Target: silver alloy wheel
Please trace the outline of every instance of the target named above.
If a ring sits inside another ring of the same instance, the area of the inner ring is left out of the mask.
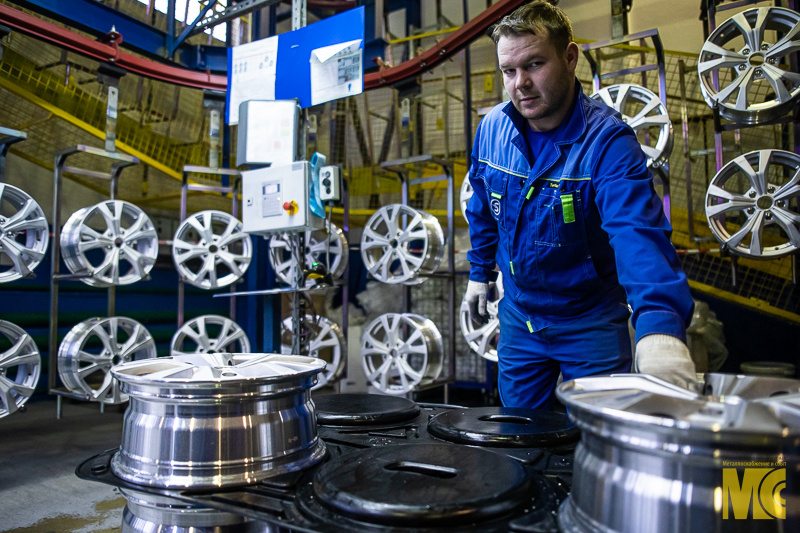
[[[629,125],[636,133],[641,147],[647,158],[647,168],[659,167],[668,162],[673,146],[673,128],[666,108],[658,96],[649,90],[641,86],[630,84],[619,84],[603,88],[590,96],[594,99],[601,101],[621,114],[623,121]]]
[[[470,174],[468,171],[462,182],[460,190],[460,201],[461,211],[464,218],[468,222],[466,214],[467,207],[470,200],[473,194],[473,188],[469,180]]]
[[[39,351],[31,337],[21,328],[10,322],[0,320],[0,349],[4,349],[0,354],[0,418],[7,416],[21,408],[32,395],[40,377],[41,359]]]
[[[721,116],[731,121],[744,124],[759,124],[778,118],[791,110],[800,93],[800,74],[782,69],[781,60],[796,50],[800,44],[799,31],[800,14],[788,9],[776,7],[760,7],[746,10],[737,14],[720,24],[704,43],[698,61],[701,91],[709,106],[718,108]]]
[[[242,231],[242,222],[224,211],[208,210],[189,215],[180,225],[175,234],[172,246],[173,260],[180,277],[183,281],[200,288],[210,290],[230,285],[240,280],[246,272],[252,258],[252,246],[250,235]]]
[[[243,329],[231,319],[216,315],[204,315],[188,321],[176,331],[171,341],[170,352],[172,356],[202,353],[250,353],[250,347],[248,339]]]
[[[399,395],[408,393],[420,386],[433,382],[441,373],[443,361],[443,347],[441,334],[432,321],[419,315],[408,313],[404,314],[388,313],[378,317],[366,328],[362,337],[362,363],[367,379],[372,386],[384,393]]]
[[[489,316],[488,323],[477,328],[469,317],[469,307],[466,300],[462,301],[460,312],[460,318],[461,330],[469,346],[475,353],[488,360],[494,362],[498,362],[497,345],[499,340],[500,326],[498,311],[500,301],[503,297],[502,275],[498,275],[496,282],[490,285],[490,292],[494,287],[494,296],[487,301],[487,312]]]
[[[444,253],[444,237],[442,229],[437,219],[428,213],[400,204],[392,204],[378,209],[365,225],[361,240],[361,251],[362,259],[372,277],[382,282],[391,284],[423,282],[420,277],[433,272],[439,267]]]
[[[349,255],[348,243],[343,231],[331,222],[328,231],[318,230],[305,232],[304,268],[310,269],[315,262],[322,263],[326,265],[333,279],[339,279],[343,275],[348,263]],[[269,261],[278,278],[287,285],[291,285],[295,275],[295,270],[298,263],[292,255],[292,239],[290,234],[282,233],[271,237],[269,247]],[[315,283],[310,279],[306,281],[307,288]],[[327,256],[331,257],[328,263]]]
[[[769,259],[792,254],[800,248],[800,209],[797,204],[800,193],[800,156],[791,152],[776,150],[762,150],[750,152],[737,157],[725,165],[713,178],[706,194],[705,209],[710,228],[717,239],[734,254],[760,259]]]
[[[194,354],[125,363],[114,368],[113,374],[130,400],[124,419],[120,449],[112,458],[111,471],[126,481],[140,485],[167,488],[216,488],[257,483],[264,479],[302,470],[315,464],[325,457],[327,447],[317,434],[315,408],[309,390],[324,365],[323,361],[314,358],[273,354]]]
[[[73,274],[91,274],[86,278],[80,278],[85,283],[92,286],[105,287],[130,284],[144,279],[153,267],[158,254],[158,239],[156,231],[148,216],[138,207],[128,202],[117,200],[109,200],[75,211],[67,221],[61,233],[61,250],[66,265]]]
[[[347,352],[346,341],[342,329],[335,322],[325,317],[316,317],[312,315],[305,315],[305,325],[309,332],[308,356],[324,360],[326,364],[324,371],[319,374],[317,384],[313,386],[311,390],[315,390],[334,383],[340,379],[344,370]],[[282,321],[281,336],[281,353],[286,354],[291,354],[292,320],[290,316]]]
[[[46,252],[49,241],[49,227],[43,211],[36,201],[23,190],[8,184],[0,183],[0,265],[11,265],[0,272],[0,283],[5,283],[29,276],[42,260]]]
[[[58,370],[60,378],[68,390],[89,400],[109,404],[117,404],[127,401],[127,396],[121,393],[119,384],[112,374],[112,369],[125,362],[153,358],[157,356],[154,340],[144,326],[135,320],[124,317],[111,317],[109,318],[94,318],[83,321],[71,329],[63,339],[58,352]]]

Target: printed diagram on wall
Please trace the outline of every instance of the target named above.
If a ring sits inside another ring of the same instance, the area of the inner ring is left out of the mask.
[[[229,114],[227,123],[233,125],[239,123],[239,105],[243,102],[251,100],[275,100],[276,75],[278,46],[278,35],[231,48],[229,59],[229,102],[227,108]]]
[[[351,41],[318,48],[312,51],[310,59],[311,98],[313,105],[344,97],[360,94],[363,90],[363,80],[361,39]]]

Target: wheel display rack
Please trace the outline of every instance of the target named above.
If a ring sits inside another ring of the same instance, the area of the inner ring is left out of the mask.
[[[53,233],[51,253],[50,302],[48,357],[48,383],[49,393],[57,396],[57,418],[61,417],[63,397],[86,401],[86,396],[78,394],[57,385],[58,345],[59,290],[62,281],[79,281],[91,277],[91,273],[71,274],[60,273],[61,249],[61,228],[62,194],[63,176],[65,172],[109,182],[109,199],[116,200],[120,175],[123,170],[140,162],[138,158],[124,154],[84,145],[76,145],[57,152],[54,165],[53,214]],[[111,162],[110,172],[103,172],[66,165],[69,159],[78,154],[99,158]],[[114,317],[116,308],[116,287],[112,285],[107,288],[107,316]],[[101,402],[100,407],[102,412],[105,403]]]

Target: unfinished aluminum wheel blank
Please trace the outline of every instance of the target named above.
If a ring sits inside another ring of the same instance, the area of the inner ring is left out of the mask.
[[[117,380],[113,377],[111,370],[122,363],[156,357],[156,350],[153,338],[142,324],[132,319],[123,317],[111,317],[109,318],[91,318],[80,323],[71,329],[63,339],[58,352],[58,370],[60,378],[69,391],[88,400],[109,404],[117,404],[127,401],[127,395],[121,393]]]
[[[698,61],[701,93],[709,106],[718,108],[720,115],[731,121],[744,124],[761,124],[780,117],[791,110],[800,95],[800,74],[782,68],[780,61],[800,47],[800,14],[789,9],[774,7],[760,7],[740,12],[719,25],[703,44]]]
[[[172,247],[173,259],[179,275],[184,282],[206,290],[212,290],[230,285],[240,280],[250,265],[252,254],[252,244],[249,234],[242,232],[242,222],[231,215],[222,211],[208,210],[189,215],[180,225],[175,234]]]
[[[310,269],[315,262],[325,264],[333,279],[340,279],[344,273],[348,263],[349,253],[348,242],[343,231],[333,223],[329,223],[328,230],[305,231],[305,248],[303,252],[304,268]],[[298,262],[293,255],[293,242],[290,234],[285,233],[272,236],[270,243],[269,261],[279,280],[288,285],[295,279]],[[312,286],[315,282],[309,279],[305,282],[307,287]]]
[[[316,390],[339,380],[344,372],[347,351],[345,335],[339,325],[325,317],[316,317],[312,315],[305,315],[305,323],[309,338],[307,356],[326,361],[326,367],[318,376],[318,380],[311,390]],[[281,350],[283,354],[291,354],[291,347],[293,326],[291,316],[282,321],[282,331]]]
[[[443,364],[443,347],[441,334],[433,322],[427,318],[414,314],[387,313],[374,320],[366,329],[362,338],[362,363],[367,379],[373,387],[387,394],[399,395],[408,393],[423,385],[430,384],[440,375]]]
[[[440,265],[445,247],[443,231],[437,219],[428,213],[400,204],[392,204],[379,209],[368,221],[363,230],[361,242],[361,251],[362,259],[372,277],[382,282],[392,284],[415,284],[424,280],[424,276],[434,272]]]
[[[659,167],[668,162],[673,146],[673,128],[665,105],[656,94],[641,86],[630,84],[619,84],[603,88],[591,95],[593,99],[601,101],[621,114],[623,121],[634,130],[641,147],[647,158],[647,168],[653,168]]]
[[[41,362],[40,354],[32,338],[21,328],[10,322],[0,320],[0,419],[20,410],[33,393],[40,376]]]
[[[170,351],[172,356],[203,353],[250,353],[250,347],[248,339],[243,329],[231,319],[222,316],[212,315],[204,315],[188,321],[178,329],[171,340]]]
[[[727,163],[713,178],[706,193],[705,210],[712,233],[729,251],[738,255],[759,259],[770,259],[792,254],[800,248],[800,207],[797,202],[800,195],[800,156],[791,152],[776,150],[759,150],[742,155]]]
[[[60,242],[62,255],[69,270],[74,274],[89,274],[80,280],[89,285],[103,287],[131,284],[146,278],[155,263],[158,252],[158,237],[154,226],[149,218],[140,208],[128,202],[117,200],[107,200],[92,206],[80,209],[71,215],[62,230]]]
[[[7,283],[31,275],[45,255],[49,241],[49,228],[43,211],[36,201],[23,190],[8,184],[0,183],[0,283]]]
[[[469,222],[466,215],[467,206],[473,194],[473,188],[469,180],[470,174],[468,171],[462,182],[460,190],[460,201],[461,211],[464,218],[468,222]]]
[[[498,275],[496,282],[490,284],[490,297],[487,301],[487,312],[489,316],[489,323],[477,327],[469,317],[469,306],[466,300],[461,301],[460,318],[461,330],[469,346],[475,353],[488,360],[494,362],[498,362],[497,346],[500,330],[500,325],[498,311],[499,303],[503,296],[502,276]]]

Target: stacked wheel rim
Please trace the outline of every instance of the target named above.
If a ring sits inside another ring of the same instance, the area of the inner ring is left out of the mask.
[[[730,252],[743,256],[760,259],[768,259],[780,257],[796,252],[800,246],[800,210],[797,205],[800,194],[800,156],[791,152],[776,150],[760,150],[741,155],[727,164],[715,175],[706,193],[705,208],[710,228],[715,236]]]
[[[620,84],[602,88],[591,96],[593,99],[601,101],[621,114],[623,121],[629,125],[636,133],[641,147],[647,158],[647,166],[653,168],[662,166],[668,162],[673,146],[673,129],[666,107],[657,95],[643,87],[631,84]],[[647,140],[653,139],[652,146]]]
[[[326,367],[319,375],[317,383],[311,390],[316,390],[329,384],[334,383],[340,379],[344,370],[347,351],[345,338],[342,329],[333,321],[325,317],[316,317],[312,315],[305,315],[305,324],[308,331],[308,356],[320,359],[326,362]],[[282,335],[281,348],[283,354],[291,354],[292,320],[289,316],[282,323]]]
[[[0,270],[0,283],[7,283],[30,275],[44,257],[49,243],[49,229],[44,213],[38,203],[23,190],[0,182],[0,264],[11,265]]]
[[[0,320],[0,376],[0,419],[19,410],[33,394],[40,375],[41,361],[40,353],[31,337],[21,328],[10,322]]]
[[[231,319],[216,315],[204,315],[188,321],[177,330],[172,339],[170,348],[172,356],[201,353],[250,353],[249,341],[243,329]]]
[[[328,230],[305,231],[305,248],[303,252],[303,260],[304,268],[311,268],[314,263],[325,263],[333,279],[339,279],[343,275],[348,263],[348,243],[343,231],[333,223],[329,223]],[[277,234],[270,239],[270,246],[269,261],[278,278],[285,284],[290,285],[295,278],[298,261],[293,257],[292,248],[292,240],[290,234]],[[306,286],[312,286],[313,280],[306,280]]]
[[[704,43],[698,61],[701,92],[709,106],[716,107],[723,118],[742,124],[759,124],[778,118],[792,109],[800,93],[800,76],[781,66],[781,61],[800,46],[800,14],[788,9],[776,7],[752,8],[737,14],[720,24]]]
[[[376,389],[388,394],[404,394],[412,391],[422,385],[432,383],[441,373],[443,361],[443,347],[441,334],[432,321],[419,315],[410,313],[389,313],[380,316],[368,325],[362,337],[362,365],[368,380]]]
[[[229,214],[221,211],[207,210],[190,215],[179,226],[175,234],[172,247],[174,263],[182,280],[202,289],[211,290],[231,285],[241,279],[249,266],[252,255],[252,244],[249,234],[242,232],[242,222]]]
[[[490,320],[486,324],[476,327],[469,315],[469,306],[466,300],[462,301],[460,312],[460,321],[462,333],[469,346],[475,353],[488,360],[494,362],[498,362],[497,343],[499,339],[500,326],[498,310],[500,301],[503,297],[502,277],[498,275],[497,281],[490,286],[490,290],[494,289],[494,297],[487,300],[487,312]]]
[[[392,284],[415,284],[422,281],[421,277],[434,272],[440,265],[444,252],[444,237],[442,229],[437,219],[428,213],[400,204],[392,204],[378,209],[365,225],[361,241],[361,251],[362,259],[372,277],[382,282]]]
[[[473,188],[469,180],[470,175],[468,171],[462,182],[460,190],[460,203],[462,215],[464,216],[464,219],[468,221],[466,213],[469,202],[474,192]]]
[[[109,404],[117,404],[127,401],[127,396],[121,392],[118,382],[111,373],[112,369],[125,362],[156,357],[156,348],[152,337],[142,324],[132,319],[124,317],[91,318],[78,324],[65,336],[59,348],[58,357],[58,371],[62,381],[68,390],[89,400]]]
[[[76,211],[67,221],[61,233],[61,250],[66,265],[73,274],[90,274],[80,280],[89,285],[104,287],[130,284],[144,279],[153,267],[158,253],[158,240],[156,231],[150,219],[140,208],[128,202],[117,200],[109,200]]]

